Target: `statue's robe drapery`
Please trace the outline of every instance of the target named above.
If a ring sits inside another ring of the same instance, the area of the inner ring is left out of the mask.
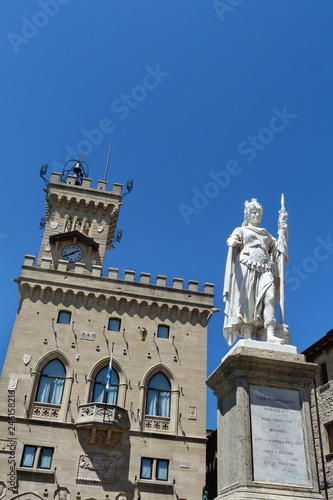
[[[226,303],[225,308],[224,335],[230,345],[234,343],[237,337],[242,336],[242,329],[246,325],[252,326],[253,336],[264,326],[264,301],[265,295],[271,286],[275,292],[275,285],[279,280],[282,259],[285,265],[287,258],[287,249],[286,238],[282,230],[277,240],[264,229],[249,225],[236,228],[227,241],[229,247],[226,267],[223,297]]]

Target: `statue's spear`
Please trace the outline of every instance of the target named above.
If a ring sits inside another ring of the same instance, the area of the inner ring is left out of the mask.
[[[285,266],[286,264],[285,259],[286,257],[284,252],[281,252],[280,267],[279,273],[280,277],[280,323],[284,325],[285,317],[285,296],[284,292],[285,270]],[[284,195],[282,192],[281,199],[281,208],[279,212],[280,216],[279,217],[279,225],[278,232],[279,236],[284,242],[285,247],[287,243],[286,227],[287,229],[286,222],[288,214],[286,213]]]

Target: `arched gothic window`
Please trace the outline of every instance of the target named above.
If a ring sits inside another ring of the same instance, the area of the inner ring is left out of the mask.
[[[166,376],[161,372],[159,372],[152,376],[148,383],[147,397],[146,404],[146,415],[168,417],[170,417],[170,408],[171,386],[170,382]]]
[[[66,371],[64,366],[58,359],[54,359],[47,363],[44,367],[41,373],[39,382],[35,401],[45,403],[56,404],[60,405],[62,400],[63,391],[66,374]]]
[[[109,367],[107,366],[99,371],[96,376],[95,379],[92,396],[92,402],[105,403],[115,405],[117,404],[118,397],[119,383],[119,377],[117,372],[113,368],[111,374],[111,389],[106,391],[107,375]]]

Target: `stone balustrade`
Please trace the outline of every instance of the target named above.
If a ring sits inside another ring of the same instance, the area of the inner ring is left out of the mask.
[[[147,415],[143,418],[145,418],[144,423],[144,430],[148,431],[169,432],[170,428],[170,418],[166,417],[154,416],[147,416]]]
[[[61,405],[51,404],[46,403],[34,402],[31,415],[32,418],[37,417],[37,418],[54,419],[58,419],[61,407]]]
[[[84,404],[79,406],[79,415],[76,423],[77,427],[82,427],[103,426],[110,425],[115,428],[129,429],[129,422],[127,410],[115,405],[99,403],[92,403]]]

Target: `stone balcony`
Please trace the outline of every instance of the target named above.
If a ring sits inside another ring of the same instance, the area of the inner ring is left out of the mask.
[[[76,424],[76,427],[83,430],[87,429],[90,430],[90,437],[85,440],[91,444],[96,443],[98,435],[103,435],[103,440],[107,445],[111,445],[120,439],[124,432],[130,429],[130,424],[127,410],[115,405],[99,403],[87,403],[79,406],[78,410],[79,414]]]
[[[77,422],[77,427],[88,427],[95,426],[100,427],[111,426],[115,429],[120,430],[129,430],[129,422],[127,410],[115,405],[99,403],[87,403],[79,406],[79,416]]]

